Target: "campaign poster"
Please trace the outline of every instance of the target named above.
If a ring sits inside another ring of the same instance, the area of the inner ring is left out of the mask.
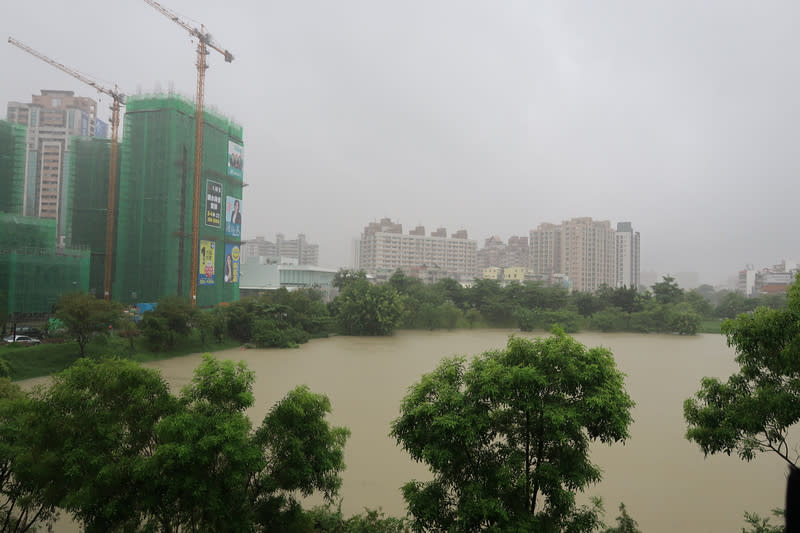
[[[226,196],[226,221],[225,232],[226,236],[237,238],[241,238],[242,210],[242,200],[230,196]]]
[[[240,251],[240,246],[236,244],[225,244],[225,258],[224,281],[226,283],[238,283],[239,279]]]
[[[221,211],[222,189],[222,185],[219,183],[211,180],[207,180],[206,209],[206,225],[212,227],[219,228],[221,223]]]
[[[207,240],[200,240],[199,263],[199,285],[205,285],[207,286],[215,284],[215,241]]]
[[[234,142],[229,140],[228,147],[228,175],[243,179],[243,146]]]

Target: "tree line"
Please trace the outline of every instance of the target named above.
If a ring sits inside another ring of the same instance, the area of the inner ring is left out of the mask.
[[[282,288],[207,309],[193,308],[185,298],[170,296],[162,299],[136,323],[120,304],[96,299],[87,294],[74,293],[63,295],[56,304],[56,321],[49,322],[49,337],[65,337],[76,341],[79,356],[87,355],[87,347],[94,346],[90,353],[115,353],[119,355],[142,353],[173,354],[177,352],[201,351],[234,343],[262,348],[272,347],[289,348],[329,334],[360,335],[390,335],[397,329],[446,329],[488,327],[518,328],[522,331],[548,330],[557,325],[569,334],[584,330],[693,334],[699,332],[719,332],[720,321],[762,306],[779,310],[786,306],[786,294],[747,298],[735,292],[717,291],[707,285],[688,291],[679,287],[673,278],[665,277],[647,290],[601,286],[595,293],[573,292],[535,282],[513,282],[505,286],[494,280],[477,280],[467,288],[451,278],[428,284],[397,270],[386,283],[372,284],[363,271],[340,270],[333,279],[339,295],[327,304],[319,289],[287,290]],[[17,376],[20,361],[3,349],[0,353],[0,375]],[[62,367],[43,369],[46,374]],[[34,369],[23,375],[36,375]]]
[[[342,291],[329,308],[341,331],[352,335],[385,335],[396,329],[451,329],[463,327],[501,327],[518,328],[524,331],[547,330],[556,325],[571,333],[584,329],[618,331],[696,334],[705,320],[718,327],[719,320],[733,317],[761,306],[779,309],[786,305],[786,294],[749,298],[732,291],[715,291],[709,284],[687,291],[679,287],[674,278],[667,276],[645,291],[625,287],[615,288],[603,286],[593,293],[568,291],[565,287],[543,285],[537,282],[514,282],[504,285],[494,280],[478,279],[468,288],[452,279],[444,279],[429,285],[398,270],[383,285],[369,284],[365,272],[343,270],[336,274],[334,283]]]

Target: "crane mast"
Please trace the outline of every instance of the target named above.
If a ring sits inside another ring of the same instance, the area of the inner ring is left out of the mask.
[[[100,85],[93,80],[70,68],[46,56],[10,36],[7,41],[13,45],[49,64],[59,69],[100,92],[112,98],[110,163],[105,245],[104,298],[107,302],[111,300],[111,289],[114,231],[116,216],[115,212],[116,194],[119,124],[121,107],[125,102],[125,95],[116,87],[112,90]]]
[[[226,62],[232,62],[234,58],[233,54],[214,43],[210,35],[202,24],[199,29],[188,24],[177,15],[154,0],[143,0],[184,29],[193,37],[197,39],[197,57],[196,62],[197,76],[196,99],[196,131],[194,165],[194,183],[192,229],[191,268],[190,284],[191,304],[196,306],[199,265],[199,222],[202,163],[204,80],[207,68],[206,57],[209,53],[209,48],[218,52],[223,55]]]

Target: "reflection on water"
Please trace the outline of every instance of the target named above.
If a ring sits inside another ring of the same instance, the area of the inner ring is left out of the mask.
[[[627,374],[626,388],[637,404],[630,439],[625,445],[593,446],[592,459],[605,471],[603,481],[586,492],[587,496],[601,495],[607,508],[606,522],[613,524],[621,500],[644,532],[702,531],[715,532],[741,531],[745,509],[767,515],[772,508],[782,506],[786,470],[777,458],[767,455],[747,464],[728,456],[704,458],[699,448],[684,439],[685,427],[682,417],[682,401],[696,391],[703,376],[726,377],[736,370],[732,352],[721,335],[699,335],[695,337],[653,335],[581,333],[575,337],[588,346],[602,345],[611,349],[621,370]],[[381,507],[389,514],[402,515],[405,511],[399,487],[410,479],[428,477],[424,466],[413,463],[388,435],[390,422],[399,414],[399,404],[409,386],[425,372],[432,370],[443,356],[476,354],[504,346],[509,332],[497,330],[464,330],[452,332],[401,332],[390,338],[337,338],[315,340],[294,350],[231,350],[217,353],[217,357],[245,361],[256,374],[256,404],[248,414],[257,426],[271,406],[297,384],[307,384],[313,391],[328,394],[333,408],[332,423],[349,427],[352,435],[346,446],[346,467],[341,495],[345,514],[360,512],[365,507]],[[189,382],[200,355],[155,362],[147,365],[159,369],[176,390]],[[57,530],[72,531],[70,525]]]

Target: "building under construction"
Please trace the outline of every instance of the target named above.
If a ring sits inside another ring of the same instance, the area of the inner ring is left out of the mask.
[[[68,292],[85,291],[89,282],[90,251],[65,247],[56,247],[57,233],[57,220],[0,213],[0,306],[4,306],[4,310],[16,317],[51,313],[59,297]]]
[[[195,123],[195,104],[174,94],[129,97],[124,122],[124,142],[121,147],[121,163],[116,248],[112,299],[126,303],[155,301],[169,295],[190,296],[191,276],[197,276],[197,304],[204,307],[238,299],[241,228],[243,213],[242,192],[243,181],[242,128],[228,119],[205,109],[203,115],[202,177],[199,219],[199,269],[192,273],[191,262],[194,181]]]
[[[104,296],[104,285],[106,250],[106,238],[111,140],[93,137],[72,137],[69,176],[72,194],[68,233],[71,237],[69,242],[72,246],[89,249],[91,253],[91,259],[88,292],[100,298]],[[116,174],[117,178],[116,190],[119,190],[119,167]],[[114,212],[118,212],[119,199],[117,195]]]
[[[24,202],[24,186],[26,151],[26,127],[13,122],[0,120],[0,192],[0,212],[10,214],[22,215]]]

